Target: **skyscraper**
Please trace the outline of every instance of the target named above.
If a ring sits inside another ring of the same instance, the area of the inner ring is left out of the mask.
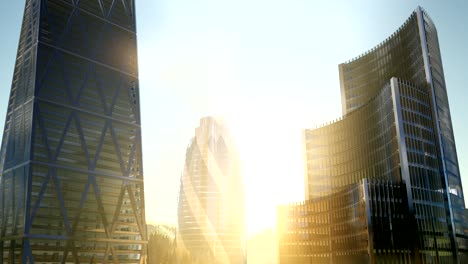
[[[138,76],[136,42],[135,8],[133,0],[67,0],[26,0],[24,15],[1,149],[0,170],[0,255],[3,263],[141,263],[145,258],[146,228],[144,206]]]
[[[200,126],[196,128],[195,135],[187,149],[184,169],[181,179],[178,213],[178,228],[179,236],[178,240],[191,254],[194,259],[206,263],[213,263],[240,264],[246,262],[244,237],[245,227],[245,207],[244,194],[240,172],[239,156],[230,136],[228,129],[221,119],[209,117],[200,119]]]
[[[366,260],[372,263],[387,261],[394,263],[409,261],[417,263],[461,263],[467,260],[468,224],[459,170],[436,28],[424,10],[418,7],[398,30],[375,48],[352,60],[339,65],[343,117],[323,127],[305,130],[304,139],[307,170],[305,181],[306,201],[296,206],[283,207],[279,216],[282,220],[283,240],[280,244],[280,254],[286,263],[294,259],[304,261],[317,257],[323,263],[351,263],[357,259]],[[290,250],[304,241],[313,242],[301,249],[302,257]],[[316,230],[323,232],[324,236],[311,238]],[[293,234],[302,230],[306,236],[301,237]],[[362,229],[353,229],[357,225],[349,226],[354,220]],[[304,226],[289,224],[295,221],[301,222]],[[312,246],[320,243],[322,248]],[[402,233],[407,235],[406,239],[401,237]]]

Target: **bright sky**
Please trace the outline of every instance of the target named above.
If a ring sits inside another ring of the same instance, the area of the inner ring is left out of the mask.
[[[177,220],[177,200],[180,176],[183,169],[186,149],[200,118],[207,115],[223,115],[230,124],[241,155],[247,195],[247,220],[249,233],[275,226],[276,204],[303,199],[303,168],[301,138],[301,129],[332,120],[341,114],[339,93],[338,64],[357,56],[381,42],[395,31],[418,5],[424,6],[437,26],[463,183],[468,184],[468,126],[466,121],[468,94],[466,87],[468,80],[468,33],[466,17],[468,2],[461,0],[447,2],[403,0],[381,1],[274,1],[238,0],[234,1],[206,0],[137,0],[138,37],[146,208],[148,223],[161,222],[175,224]],[[3,125],[12,76],[24,1],[16,1],[0,1],[0,31],[2,38],[0,53],[0,117],[0,126]]]

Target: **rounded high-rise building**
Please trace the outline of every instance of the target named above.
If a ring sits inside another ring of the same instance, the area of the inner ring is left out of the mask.
[[[228,129],[220,119],[209,117],[200,119],[200,126],[196,128],[195,135],[187,149],[184,171],[181,177],[178,211],[178,242],[189,251],[193,259],[207,263],[227,263],[236,264],[245,263],[244,231],[245,227],[245,207],[244,194],[240,170],[239,157],[236,149],[231,140]]]
[[[444,78],[436,30],[432,21],[423,9],[418,7],[397,31],[379,45],[350,61],[339,65],[343,117],[322,127],[304,130],[306,167],[305,184],[306,201],[281,210],[280,259],[285,263],[360,263],[356,259],[371,263],[466,263],[468,254],[467,218]],[[354,219],[359,223],[359,230],[349,223]],[[367,209],[361,210],[358,203]]]

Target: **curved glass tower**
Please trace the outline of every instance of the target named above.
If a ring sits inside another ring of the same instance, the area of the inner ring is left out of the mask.
[[[462,188],[445,82],[436,28],[431,19],[422,8],[418,7],[402,27],[385,41],[370,51],[350,61],[339,66],[342,97],[343,114],[347,114],[360,107],[377,94],[382,84],[392,77],[397,77],[418,88],[409,89],[402,95],[400,112],[402,116],[398,122],[401,126],[399,134],[402,157],[400,161],[403,178],[408,187],[409,207],[416,220],[419,232],[419,248],[422,259],[436,259],[449,258],[445,254],[432,256],[433,252],[439,252],[441,248],[450,248],[452,257],[456,259],[459,244],[466,248],[464,225],[466,223],[464,197]],[[428,99],[422,101],[421,96]]]
[[[146,229],[144,207],[136,36],[134,0],[113,1],[109,0],[26,0],[24,15],[1,149],[0,169],[0,257],[3,263],[139,263],[145,260]]]
[[[194,260],[204,263],[223,263],[240,264],[246,261],[244,236],[245,230],[245,201],[240,169],[238,153],[231,139],[227,128],[221,120],[210,117],[200,119],[200,126],[196,129],[195,136],[187,149],[184,172],[181,177],[178,212],[178,240],[191,254]]]
[[[354,59],[339,65],[343,117],[323,127],[305,130],[304,136],[307,167],[305,189],[307,202],[285,211],[290,228],[286,228],[283,245],[286,263],[299,263],[308,259],[307,254],[302,258],[296,256],[286,242],[293,233],[303,232],[313,238],[312,230],[316,228],[328,234],[311,244],[309,253],[310,259],[320,259],[319,263],[354,263],[353,259],[365,259],[372,263],[384,262],[395,263],[463,263],[467,261],[468,224],[452,128],[449,107],[435,25],[422,8],[418,7],[398,30],[378,46]],[[364,222],[366,236],[359,238],[359,243],[352,243],[350,229],[337,228],[339,223],[348,223],[339,216],[344,214],[353,219],[353,215],[359,215]],[[343,200],[335,201],[340,194],[359,186],[362,192],[350,197],[346,204]],[[321,216],[311,208],[328,200],[329,215]],[[361,198],[367,210],[349,213],[349,207],[354,207]],[[314,243],[328,245],[317,252]],[[402,232],[409,235],[403,241],[398,235]],[[306,229],[293,223],[305,221]],[[366,244],[367,252],[354,246]],[[296,237],[295,243],[309,241]],[[403,224],[396,228],[401,219],[406,219]],[[300,211],[302,216],[297,216],[294,211]],[[361,258],[363,253],[369,258]]]

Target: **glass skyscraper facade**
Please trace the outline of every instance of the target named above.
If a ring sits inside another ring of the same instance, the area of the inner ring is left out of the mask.
[[[306,204],[322,203],[323,199],[333,200],[336,195],[346,189],[362,185],[364,190],[379,189],[362,198],[368,209],[365,214],[367,241],[367,250],[360,251],[370,263],[462,263],[467,261],[468,223],[460,177],[436,29],[432,21],[423,9],[418,7],[401,27],[381,44],[357,58],[339,65],[343,117],[326,126],[305,130],[304,139],[307,170],[305,180]],[[339,256],[349,255],[356,243],[343,248],[333,246],[334,241],[350,237],[335,228],[334,215],[347,208],[354,207],[356,200],[350,199],[347,203],[333,203],[329,208],[331,216],[321,222],[335,240],[329,240],[330,247],[319,254],[323,263],[355,263],[350,259],[339,261]],[[296,210],[292,204],[290,209],[283,209],[283,239],[297,232],[308,234],[313,223],[308,220],[316,211],[310,209],[299,218],[297,214],[287,213]],[[299,256],[290,249],[312,239],[298,239],[287,242],[280,239],[280,258]],[[305,262],[318,256],[311,243],[309,250],[303,251],[299,260]],[[397,243],[401,229],[408,237],[403,244]],[[395,227],[403,217],[407,226]],[[292,223],[304,221],[305,225],[300,228]],[[302,263],[284,261],[281,263]],[[395,191],[399,189],[397,198]]]
[[[196,130],[195,135],[187,149],[184,170],[181,177],[178,212],[178,242],[191,253],[192,259],[198,263],[213,263],[242,264],[246,262],[245,229],[245,201],[238,152],[223,121],[217,118],[205,117],[200,120],[200,125]]]
[[[404,185],[394,183],[390,181],[372,180],[365,179],[358,183],[350,185],[330,195],[286,206],[280,206],[278,212],[278,223],[280,238],[280,249],[279,263],[295,263],[299,264],[308,263],[320,264],[339,263],[411,263],[411,250],[409,250],[411,243],[409,217],[406,205],[407,200]],[[369,251],[375,252],[369,255]]]
[[[26,0],[25,9],[1,149],[0,166],[0,256],[3,263],[143,263],[146,257],[146,232],[142,164],[135,12],[134,0]]]

